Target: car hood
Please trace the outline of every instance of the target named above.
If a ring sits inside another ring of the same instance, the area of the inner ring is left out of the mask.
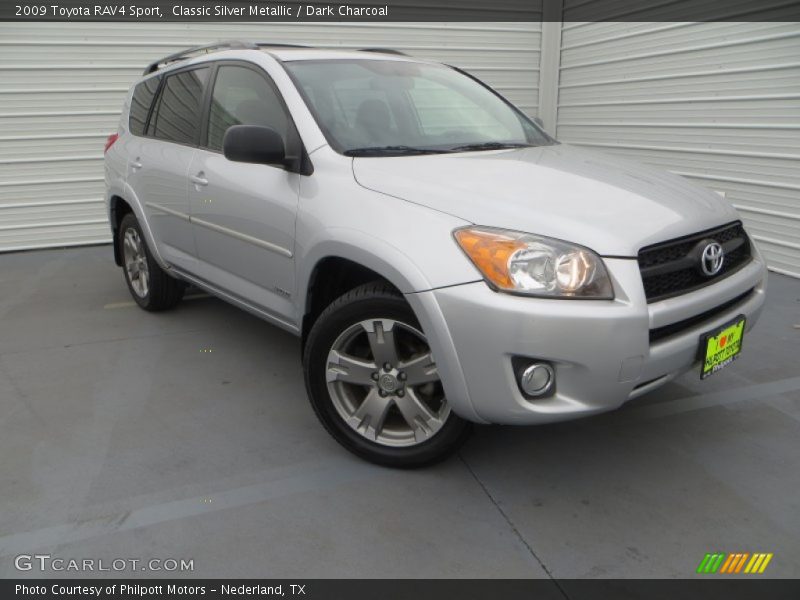
[[[715,227],[739,218],[731,205],[719,195],[672,174],[623,159],[563,144],[549,146],[482,152],[395,157],[357,158],[353,160],[354,177],[363,187],[450,214],[479,225],[505,228],[552,237],[584,245],[605,256],[636,256],[640,247]]]

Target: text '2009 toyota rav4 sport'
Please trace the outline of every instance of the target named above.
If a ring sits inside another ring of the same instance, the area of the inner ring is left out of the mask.
[[[493,90],[458,69],[385,51],[345,51],[230,42],[174,55],[152,64],[127,96],[118,132],[108,139],[105,158],[108,207],[117,262],[138,305],[150,311],[174,307],[189,282],[302,337],[305,384],[316,415],[343,446],[369,460],[393,466],[418,466],[446,456],[466,438],[471,423],[534,424],[580,417],[612,409],[692,369],[705,378],[738,357],[744,336],[760,314],[765,295],[765,263],[733,209],[722,197],[663,171],[561,144]]]

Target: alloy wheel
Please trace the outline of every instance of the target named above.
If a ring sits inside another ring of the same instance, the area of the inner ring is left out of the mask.
[[[125,269],[131,286],[135,294],[141,298],[145,298],[149,291],[149,271],[144,243],[141,238],[137,230],[131,227],[126,230],[123,239],[123,252]]]
[[[432,438],[445,424],[450,413],[433,356],[425,337],[418,329],[400,321],[384,318],[361,321],[352,325],[339,335],[328,354],[326,370],[327,387],[335,408],[344,421],[354,430],[370,441],[393,447],[414,446]]]

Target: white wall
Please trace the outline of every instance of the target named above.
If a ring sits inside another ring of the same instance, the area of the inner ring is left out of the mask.
[[[0,23],[0,250],[95,243],[109,240],[102,205],[102,147],[106,136],[115,129],[122,96],[147,62],[191,45],[235,38],[346,47],[391,47],[462,67],[487,81],[531,115],[539,114],[562,141],[596,148],[664,167],[723,193],[737,206],[774,270],[800,277],[800,23],[647,23],[625,22],[577,23],[508,23],[280,24],[239,23],[235,24],[17,23]]]
[[[239,39],[353,48],[387,47],[459,66],[491,84],[533,116],[537,112],[540,23],[280,24],[238,23],[147,23],[0,23],[0,251],[107,242],[110,234],[103,207],[103,144],[109,133],[115,131],[124,94],[150,61],[187,47],[228,39]]]
[[[565,142],[595,148],[663,167],[725,194],[741,213],[744,221],[774,270],[800,277],[800,23],[661,23],[583,23],[545,24],[545,39],[551,26],[559,27],[559,53],[543,55],[542,73],[553,70],[552,61],[559,61],[557,86],[543,83],[542,94],[550,93],[556,137]]]

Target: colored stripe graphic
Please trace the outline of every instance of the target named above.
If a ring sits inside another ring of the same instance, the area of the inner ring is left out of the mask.
[[[739,559],[741,559],[742,555],[732,551],[730,555],[731,559],[731,563],[732,564],[728,565],[727,573],[733,573],[736,567],[739,563]]]
[[[739,558],[740,557],[737,564],[735,570],[732,572],[736,573],[739,573],[742,569],[748,557],[750,556],[749,553],[738,554]]]
[[[746,574],[757,574],[764,573],[767,566],[774,556],[773,553],[706,553],[696,570],[697,574],[737,574],[743,572]]]
[[[764,573],[765,570],[767,566],[773,557],[775,555],[772,553],[767,553],[765,558],[761,565],[759,570],[758,573]]]
[[[714,562],[711,566],[710,573],[716,573],[721,565],[727,554],[723,553],[719,553],[717,556],[716,560]]]
[[[697,569],[697,573],[716,573],[726,556],[726,553],[712,553],[714,554],[707,553],[701,562]]]
[[[756,553],[746,568],[745,573],[759,574],[764,572],[768,563],[772,560],[773,554],[771,553]]]
[[[735,554],[729,554],[720,571],[720,573],[731,573],[730,569],[734,562]]]
[[[751,559],[745,568],[743,573],[749,573],[754,572],[754,569],[756,569],[763,558],[763,555],[759,553],[754,553]]]
[[[706,553],[704,557],[698,566],[696,572],[699,573],[704,573],[707,565],[710,560],[712,554]]]

